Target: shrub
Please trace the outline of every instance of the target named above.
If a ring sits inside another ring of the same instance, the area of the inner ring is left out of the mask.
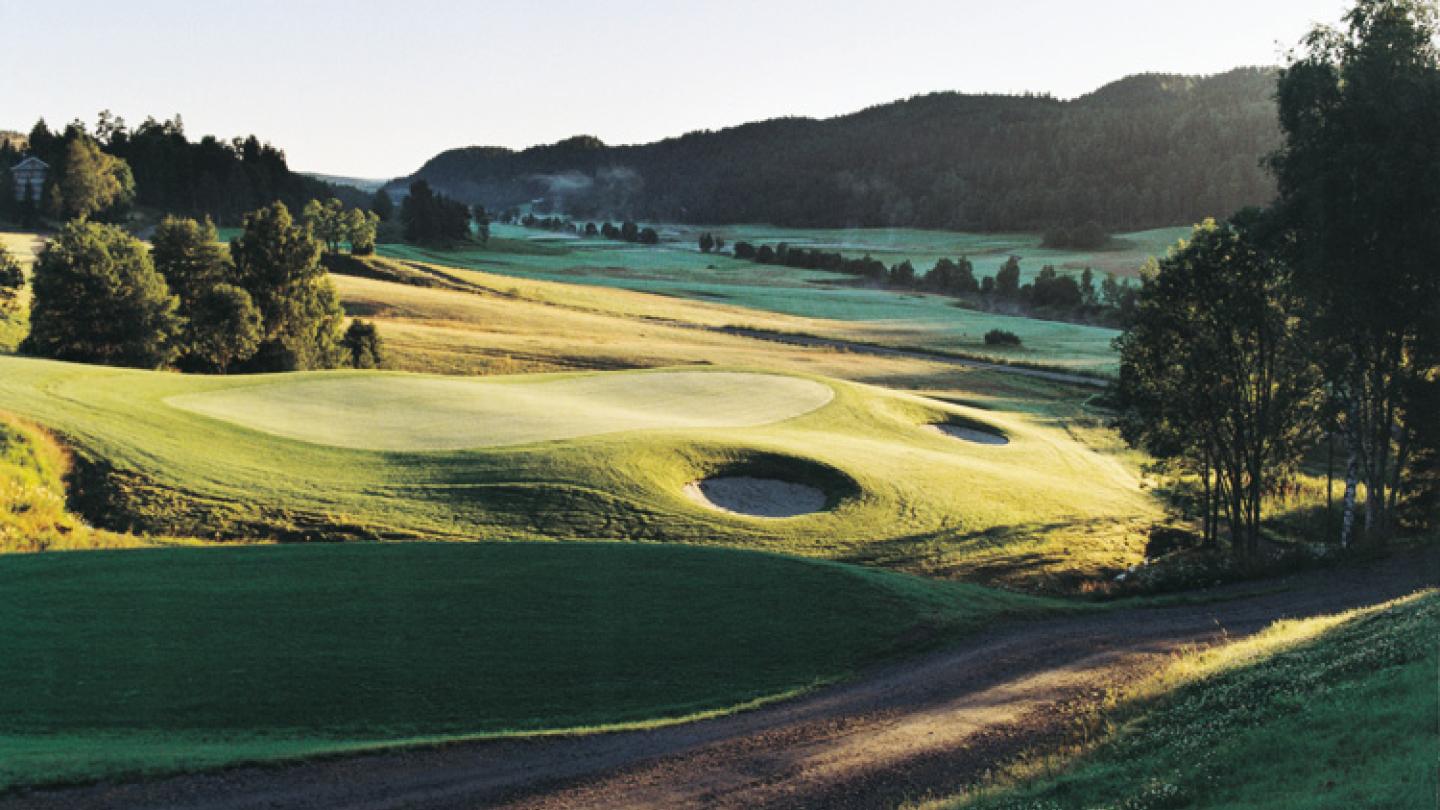
[[[1009,331],[998,329],[992,329],[984,335],[984,343],[988,346],[1002,346],[1017,347],[1022,345],[1022,341],[1020,337],[1014,333]]]

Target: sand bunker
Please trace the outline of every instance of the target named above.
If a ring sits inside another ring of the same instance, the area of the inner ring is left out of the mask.
[[[320,377],[239,386],[167,398],[168,405],[282,437],[347,448],[386,451],[428,451],[507,446],[646,429],[735,428],[765,425],[808,413],[827,404],[835,394],[829,386],[803,378],[759,373],[678,371],[499,378],[442,378],[397,374]]]
[[[753,517],[776,518],[793,517],[822,511],[827,506],[827,498],[824,492],[812,486],[775,479],[745,476],[720,476],[694,482],[685,486],[685,494],[697,503],[725,512]]]
[[[979,444],[999,446],[1009,444],[1009,438],[999,433],[965,425],[949,423],[942,423],[927,426],[932,431],[953,438]]]

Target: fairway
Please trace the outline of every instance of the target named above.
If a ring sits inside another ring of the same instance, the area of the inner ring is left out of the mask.
[[[939,638],[1009,613],[1045,609],[1046,602],[968,586],[754,553],[662,546],[545,543],[297,546],[7,556],[0,559],[0,790],[18,785],[175,770],[428,739],[612,727],[685,718],[804,690],[912,648],[915,627]]]
[[[193,376],[0,357],[0,408],[58,432],[91,472],[86,492],[103,496],[104,527],[223,540],[278,539],[612,540],[720,545],[846,560],[1058,591],[1088,572],[1121,569],[1139,560],[1154,504],[1125,460],[1091,448],[1050,415],[983,410],[830,378],[735,369],[682,369],[493,377],[478,382],[386,372],[328,372],[259,377]],[[726,476],[771,479],[813,487],[825,495],[826,509],[779,520],[718,510],[687,495],[687,485]],[[1010,439],[1000,447],[957,440],[930,428],[957,421]],[[169,403],[223,405],[216,419]],[[275,396],[306,410],[302,417],[284,413]]]
[[[641,375],[574,376],[499,381],[430,378],[399,375],[278,382],[168,398],[169,405],[283,437],[346,448],[393,451],[421,451],[510,446],[642,429],[735,428],[765,425],[810,412],[830,402],[835,392],[824,384],[797,377],[749,373],[666,372]]]

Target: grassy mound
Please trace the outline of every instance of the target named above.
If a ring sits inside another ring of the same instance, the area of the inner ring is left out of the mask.
[[[732,428],[764,425],[807,413],[825,405],[834,395],[829,386],[804,378],[746,373],[676,372],[639,375],[600,375],[492,380],[431,378],[396,375],[282,381],[169,398],[167,404],[287,438],[356,449],[400,451],[448,450],[528,444],[643,429]]]
[[[365,387],[404,378],[423,385],[453,381],[362,372],[300,374],[266,378],[198,377],[0,357],[0,406],[41,422],[63,435],[106,481],[86,491],[108,496],[94,511],[131,520],[142,530],[208,537],[646,540],[746,547],[960,574],[991,565],[986,578],[1028,583],[1054,575],[1078,575],[1138,562],[1145,540],[1134,528],[1155,513],[1132,470],[1036,417],[986,412],[866,386],[812,377],[763,377],[765,384],[813,407],[818,389],[833,392],[828,404],[784,421],[747,427],[678,426],[697,418],[690,412],[646,429],[511,446],[421,453],[351,449],[296,441],[167,405],[174,397],[250,396],[282,382],[309,394],[315,384]],[[797,459],[798,469],[835,471],[851,496],[824,512],[780,522],[715,512],[684,496],[685,485],[751,459]],[[678,376],[662,371],[540,377],[484,383],[487,391],[540,386],[595,386],[621,397],[632,386],[667,385]],[[950,416],[963,416],[1012,438],[1005,448],[976,447],[924,429]],[[367,430],[339,402],[314,412],[309,430]],[[690,371],[680,379],[742,380],[728,396],[764,402],[750,376],[718,371]],[[583,398],[544,403],[544,408],[575,418]],[[491,425],[447,425],[468,443]],[[405,421],[427,406],[411,402],[393,407],[395,420]],[[513,418],[531,418],[532,400],[523,400]]]
[[[160,550],[0,557],[0,787],[141,772],[157,772],[418,740],[653,724],[791,694],[897,653],[919,636],[936,639],[1007,612],[1040,610],[1044,603],[974,587],[748,552],[623,544],[439,544],[417,543]]]
[[[1143,696],[1120,710],[1124,724],[1115,736],[1061,775],[998,791],[945,807],[993,810],[1065,810],[1069,808],[1212,808],[1230,810],[1287,810],[1291,808],[1432,808],[1437,794],[1436,670],[1440,665],[1440,595],[1432,591],[1385,605],[1331,617],[1279,623],[1255,638],[1187,658],[1145,688]]]

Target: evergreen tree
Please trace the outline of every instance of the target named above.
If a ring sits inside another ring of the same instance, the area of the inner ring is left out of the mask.
[[[262,318],[263,337],[252,364],[253,370],[278,371],[335,367],[341,359],[340,342],[345,318],[336,293],[320,262],[321,247],[306,229],[294,222],[286,205],[278,202],[245,216],[244,232],[230,243],[238,284],[249,293]]]

